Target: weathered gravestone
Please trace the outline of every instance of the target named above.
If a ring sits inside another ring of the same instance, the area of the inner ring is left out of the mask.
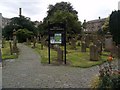
[[[33,48],[37,47],[36,46],[36,37],[34,35],[33,42]]]
[[[120,60],[120,45],[119,45],[117,46],[116,47],[116,55]]]
[[[61,50],[61,49],[57,44],[54,48],[57,52],[57,58],[58,62],[62,63],[63,61],[63,50]]]
[[[72,49],[76,49],[76,41],[74,37],[73,39],[72,37],[71,42]]]
[[[27,37],[26,40],[27,45],[31,45],[31,42]]]
[[[99,56],[98,49],[96,45],[91,44],[90,47],[90,60],[93,61],[98,61],[99,60]]]
[[[17,51],[17,41],[16,34],[16,30],[14,28],[13,33],[13,53],[16,53]]]
[[[2,38],[2,48],[4,48],[5,42],[5,38],[3,36]]]
[[[13,53],[13,51],[11,39],[9,42],[10,50],[11,56]]]
[[[90,38],[88,34],[86,34],[85,39],[86,47],[88,48],[90,44]]]
[[[105,51],[111,51],[111,50],[113,47],[113,42],[112,35],[110,35],[110,32],[108,32],[105,38]]]
[[[86,43],[83,41],[81,44],[81,52],[86,52]]]
[[[102,43],[99,39],[96,43],[97,48],[98,50],[98,52],[101,56],[102,52]]]

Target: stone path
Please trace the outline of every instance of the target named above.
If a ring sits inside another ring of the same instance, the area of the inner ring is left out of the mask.
[[[60,66],[42,65],[40,62],[40,58],[38,54],[32,49],[22,44],[19,44],[18,46],[20,50],[20,54],[18,58],[19,59],[13,60],[9,60],[4,63],[6,64],[2,69],[2,84],[3,88],[68,88],[72,87],[73,88],[89,88],[90,82],[93,77],[97,74],[98,74],[98,66],[89,68],[80,68],[65,66]]]

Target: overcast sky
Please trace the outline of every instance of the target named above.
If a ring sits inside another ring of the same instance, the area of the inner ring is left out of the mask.
[[[98,19],[99,15],[102,18],[108,17],[111,13],[112,11],[117,10],[118,10],[118,1],[120,0],[0,0],[0,13],[2,13],[2,16],[5,17],[9,18],[14,17],[18,17],[19,13],[19,8],[22,8],[22,15],[27,16],[25,17],[30,17],[32,21],[38,20],[36,21],[42,21],[44,17],[46,17],[49,3],[50,4],[55,5],[56,2],[62,2],[60,1],[70,2],[72,5],[74,9],[78,11],[78,14],[79,20],[83,22],[84,19],[88,20],[87,21],[91,20]]]

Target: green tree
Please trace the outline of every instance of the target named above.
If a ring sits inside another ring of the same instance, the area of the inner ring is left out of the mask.
[[[113,40],[118,44],[120,44],[120,10],[116,11],[115,11],[111,13],[109,23],[109,29],[113,36]]]
[[[18,41],[19,42],[21,43],[26,41],[26,38],[31,38],[31,37],[33,34],[33,32],[29,31],[26,29],[20,29],[16,31],[16,33]]]
[[[82,22],[78,21],[77,11],[73,9],[73,8],[70,3],[64,2],[59,2],[61,3],[57,3],[53,6],[54,5],[49,5],[49,8],[47,9],[50,9],[46,12],[48,12],[47,18],[46,16],[43,21],[44,26],[44,30],[45,28],[47,31],[48,27],[47,22],[49,21],[53,23],[66,22],[67,26],[67,33],[70,34],[77,34],[81,32],[81,23]]]
[[[36,36],[37,34],[37,28],[33,25],[35,25],[32,21],[31,22],[29,18],[22,16],[20,17],[16,17],[12,18],[10,24],[6,26],[3,30],[3,35],[8,39],[12,38],[13,34],[12,36],[13,32],[13,29],[16,29],[17,32],[18,29],[22,29],[26,28],[27,30],[33,32]]]
[[[103,33],[106,34],[109,30],[109,18],[110,17],[106,18],[106,20],[103,26],[102,27]]]

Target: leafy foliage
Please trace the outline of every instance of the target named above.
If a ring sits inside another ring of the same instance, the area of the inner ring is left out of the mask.
[[[20,17],[16,17],[12,18],[10,24],[6,26],[3,30],[3,34],[7,39],[11,39],[13,35],[13,29],[16,29],[16,31],[19,29],[24,29],[25,28],[30,31],[34,33],[36,36],[37,32],[37,29],[35,27],[33,22],[31,22],[29,18],[22,16]]]
[[[26,40],[26,38],[31,38],[31,37],[33,34],[33,32],[29,31],[26,29],[20,29],[16,32],[17,36],[18,42],[25,42]]]
[[[109,17],[108,17],[105,22],[103,26],[102,25],[102,29],[105,35],[109,30]]]
[[[44,30],[47,30],[48,28],[48,23],[47,25],[48,21],[49,21],[53,23],[64,22],[66,22],[67,26],[67,33],[70,34],[76,34],[81,32],[81,23],[82,22],[78,21],[77,11],[73,9],[73,8],[70,3],[64,2],[59,2],[61,3],[57,3],[53,6],[54,5],[49,5],[49,9],[48,7],[49,10],[46,12],[48,13],[47,17],[44,18],[43,22],[44,26]]]
[[[120,21],[119,23],[120,19],[120,10],[116,11],[115,11],[111,13],[109,22],[109,26],[110,32],[111,32],[113,36],[113,40],[118,44],[120,44]]]
[[[100,81],[98,87],[99,88],[120,88],[120,75],[119,74],[114,72],[112,65],[111,67],[111,62],[107,62],[109,63],[107,64],[101,69],[100,69],[99,73],[100,71]]]

